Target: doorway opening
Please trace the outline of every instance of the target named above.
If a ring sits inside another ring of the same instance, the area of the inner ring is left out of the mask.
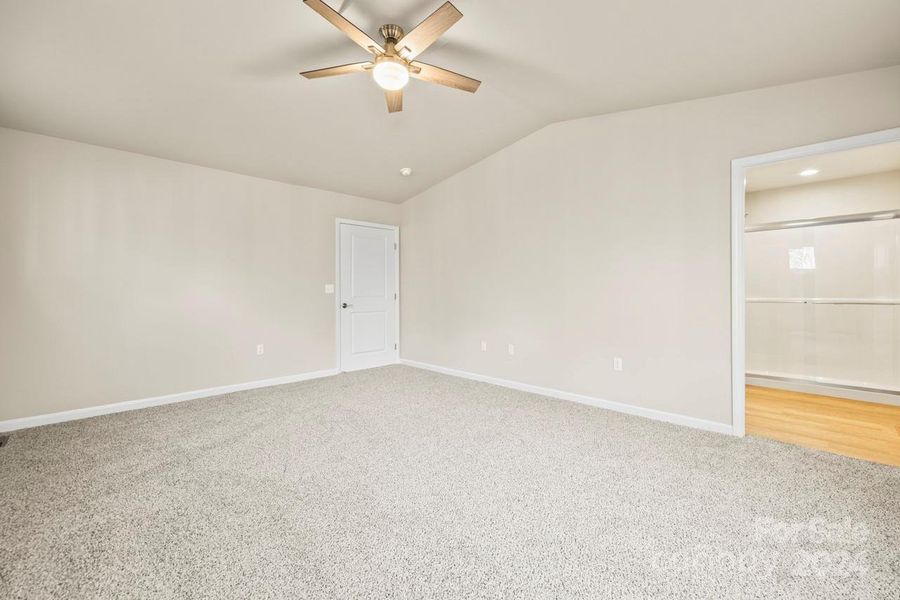
[[[732,327],[733,432],[737,435],[751,434],[870,460],[900,465],[900,214],[900,132],[900,128],[735,160],[732,164]]]

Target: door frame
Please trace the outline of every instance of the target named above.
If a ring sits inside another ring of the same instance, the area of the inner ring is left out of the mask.
[[[343,372],[342,363],[341,307],[341,236],[340,229],[342,224],[361,226],[394,231],[397,245],[395,253],[396,286],[394,292],[397,297],[395,304],[395,338],[397,347],[395,351],[394,364],[399,363],[400,351],[400,262],[399,258],[400,232],[399,226],[341,218],[335,218],[335,262],[334,299],[336,343],[335,365],[338,372]]]
[[[731,263],[732,381],[732,434],[741,437],[745,436],[746,310],[746,280],[744,247],[745,207],[745,178],[747,169],[784,161],[900,141],[900,127],[889,129],[751,156],[731,160]]]

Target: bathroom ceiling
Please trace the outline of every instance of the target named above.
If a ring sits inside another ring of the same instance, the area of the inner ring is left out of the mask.
[[[756,0],[689,0],[683,3],[642,0],[575,0],[559,4],[535,0],[453,1],[465,16],[420,58],[484,81],[476,95],[412,80],[405,91],[403,112],[387,114],[382,91],[366,75],[307,81],[297,73],[322,66],[365,60],[367,54],[298,0],[270,0],[263,2],[196,0],[1,0],[0,5],[0,125],[257,176],[395,202],[402,201],[550,122],[900,64],[900,3],[895,0]],[[325,0],[372,36],[387,22],[410,28],[437,8],[443,0]],[[402,166],[414,169],[411,178],[398,175]]]
[[[750,192],[794,186],[875,173],[900,170],[900,141],[781,162],[750,169],[747,173],[746,191]],[[800,173],[816,170],[814,174],[804,176]]]

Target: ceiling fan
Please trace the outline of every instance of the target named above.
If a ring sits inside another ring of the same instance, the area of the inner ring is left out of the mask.
[[[305,4],[314,10],[349,37],[354,42],[373,55],[373,60],[302,72],[303,76],[309,79],[372,71],[373,79],[384,91],[389,113],[402,111],[403,91],[410,77],[474,93],[482,82],[448,70],[418,61],[413,60],[432,44],[464,15],[450,1],[445,3],[411,31],[407,34],[399,25],[389,24],[383,25],[379,31],[384,40],[383,44],[379,44],[339,13],[320,0],[303,0]]]

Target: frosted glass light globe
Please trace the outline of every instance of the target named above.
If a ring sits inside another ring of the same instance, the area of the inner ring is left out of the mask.
[[[408,69],[405,64],[395,58],[385,57],[378,60],[375,65],[373,71],[373,78],[380,87],[386,90],[393,91],[399,90],[407,85],[409,78],[409,74]]]

